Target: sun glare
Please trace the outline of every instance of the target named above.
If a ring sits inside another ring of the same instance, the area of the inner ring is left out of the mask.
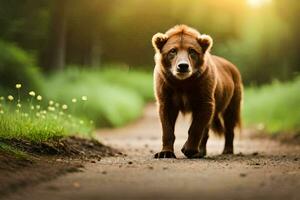
[[[271,3],[272,0],[247,0],[248,5],[255,8],[262,7],[264,5]]]

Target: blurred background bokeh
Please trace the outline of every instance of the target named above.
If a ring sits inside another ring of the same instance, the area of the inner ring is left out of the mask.
[[[52,99],[62,102],[66,102],[74,96],[87,95],[91,101],[84,109],[91,112],[77,110],[78,115],[82,115],[92,119],[100,125],[121,125],[139,116],[144,103],[153,99],[151,74],[154,64],[153,57],[154,53],[151,44],[151,37],[157,32],[164,32],[171,27],[177,24],[186,24],[195,28],[201,32],[211,35],[214,40],[212,53],[225,57],[237,65],[241,72],[245,86],[248,90],[245,95],[245,119],[248,124],[259,124],[259,128],[269,127],[270,131],[294,130],[299,128],[300,111],[299,100],[300,81],[298,77],[300,69],[300,39],[299,34],[300,4],[299,0],[147,0],[8,0],[0,0],[0,92],[4,95],[8,95],[15,83],[22,82],[26,91],[32,89],[39,91],[47,99]]]
[[[226,57],[238,65],[243,75],[245,84],[256,83],[265,83],[275,79],[288,80],[299,71],[300,56],[299,19],[300,15],[299,0],[190,0],[185,1],[175,0],[162,1],[158,0],[145,1],[141,0],[71,0],[13,0],[7,1],[1,0],[0,5],[0,36],[1,40],[12,43],[25,50],[34,57],[40,67],[44,70],[53,70],[69,65],[100,66],[106,63],[115,63],[127,65],[134,68],[138,66],[153,68],[153,53],[150,43],[151,36],[159,31],[164,32],[169,28],[177,24],[186,24],[196,28],[202,33],[210,34],[214,38],[215,42],[213,53]]]

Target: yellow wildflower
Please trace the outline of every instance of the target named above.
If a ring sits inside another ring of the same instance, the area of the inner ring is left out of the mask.
[[[8,98],[8,100],[13,101],[14,99],[15,98],[11,95],[9,95]]]
[[[43,114],[47,114],[47,111],[46,110],[42,110],[41,113]]]
[[[55,111],[55,107],[49,106],[48,109],[50,111]]]
[[[82,96],[82,100],[85,101],[87,101],[87,96]]]
[[[23,86],[20,84],[16,84],[16,88],[19,89]]]
[[[35,96],[36,95],[34,91],[30,91],[29,94],[31,96]]]
[[[42,96],[40,95],[38,95],[37,98],[37,100],[41,101],[42,100]]]

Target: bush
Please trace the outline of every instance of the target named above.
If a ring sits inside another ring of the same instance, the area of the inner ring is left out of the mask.
[[[83,95],[88,97],[88,99],[83,106],[73,109],[70,105],[70,109],[78,116],[84,117],[92,120],[99,126],[107,126],[114,127],[123,125],[139,117],[142,113],[144,103],[148,100],[153,99],[152,75],[141,72],[132,72],[119,69],[111,69],[99,70],[95,69],[91,70],[82,70],[75,68],[70,68],[68,70],[54,74],[48,78],[44,87],[43,91],[48,91],[44,95],[56,101],[62,102],[69,105],[72,104],[71,99],[75,98],[80,102]]]
[[[295,131],[300,130],[300,95],[299,91],[300,85],[300,76],[294,81],[285,83],[275,82],[269,85],[264,86],[259,88],[253,87],[245,90],[245,96],[243,117],[246,125],[260,125],[257,127],[265,129],[269,132],[272,133]]]
[[[11,44],[6,43],[0,40],[0,81],[1,87],[9,88],[13,88],[16,83],[22,83],[25,88],[24,92],[27,92],[30,88],[37,91],[41,91],[40,90],[41,81],[42,77],[38,70],[38,69],[35,65],[34,59],[23,50]],[[9,91],[2,89],[2,90],[6,91],[6,95]]]
[[[146,73],[142,71],[128,71],[116,68],[112,68],[110,69],[106,69],[102,70],[100,75],[105,80],[109,82],[114,85],[121,86],[125,86],[136,91],[137,92],[142,96],[145,101],[153,100],[154,98],[153,83],[153,78],[151,74],[150,73]]]

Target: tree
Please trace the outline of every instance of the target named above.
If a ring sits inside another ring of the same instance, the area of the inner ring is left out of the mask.
[[[68,0],[55,0],[52,10],[52,14],[51,19],[49,35],[48,54],[48,60],[46,64],[48,69],[63,69],[65,65],[65,63],[66,57],[65,59],[66,51],[66,33],[67,16],[66,12],[67,10]]]

